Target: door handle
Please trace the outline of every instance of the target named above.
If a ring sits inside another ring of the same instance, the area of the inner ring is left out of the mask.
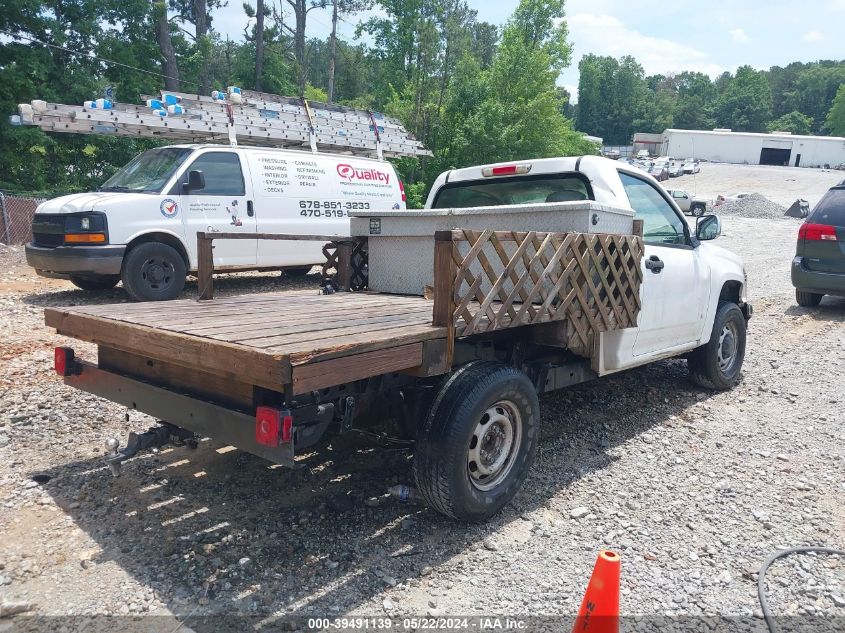
[[[655,274],[659,273],[664,267],[664,263],[657,255],[651,255],[645,263],[645,267],[650,270]]]
[[[253,201],[248,199],[247,204],[247,214],[250,218],[254,216],[254,212]]]

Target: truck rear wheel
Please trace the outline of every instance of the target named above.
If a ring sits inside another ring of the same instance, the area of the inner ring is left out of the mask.
[[[744,358],[746,343],[746,322],[743,313],[736,304],[721,300],[718,305],[710,340],[705,344],[695,349],[687,358],[691,381],[702,387],[718,390],[726,390],[732,388],[738,380]]]
[[[125,289],[132,298],[138,301],[156,301],[173,299],[181,293],[185,284],[187,269],[185,262],[180,253],[170,246],[159,242],[146,242],[133,247],[124,259],[121,277]]]
[[[525,374],[511,367],[495,362],[477,362],[462,367],[445,380],[435,398],[418,434],[414,463],[415,478],[420,493],[433,508],[450,517],[465,521],[480,521],[491,517],[513,498],[527,476],[536,454],[540,427],[539,404],[534,386]]]
[[[691,215],[695,217],[699,217],[704,215],[705,211],[705,206],[700,204],[693,204],[691,207]]]
[[[86,277],[71,276],[70,281],[77,287],[86,291],[102,291],[112,289],[120,280],[120,275],[114,275],[110,276]]]

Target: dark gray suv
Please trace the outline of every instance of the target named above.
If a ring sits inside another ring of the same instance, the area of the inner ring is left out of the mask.
[[[817,306],[825,294],[845,297],[845,181],[838,185],[831,188],[821,199],[799,230],[796,253],[792,263],[791,274],[792,283],[796,290],[796,299],[799,306],[812,307]]]

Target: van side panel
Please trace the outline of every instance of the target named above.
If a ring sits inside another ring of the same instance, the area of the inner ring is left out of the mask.
[[[354,210],[404,208],[397,176],[393,168],[389,163],[350,157],[255,149],[245,151],[253,184],[255,213],[258,232],[341,235],[348,236],[350,232],[349,212]],[[258,266],[292,266],[322,263],[322,244],[299,242],[289,244],[258,240]]]

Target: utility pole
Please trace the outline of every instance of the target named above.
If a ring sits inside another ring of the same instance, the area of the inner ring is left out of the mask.
[[[334,97],[335,70],[336,62],[336,29],[338,17],[338,0],[333,0],[332,29],[330,39],[330,55],[328,77],[328,102],[332,104]]]

